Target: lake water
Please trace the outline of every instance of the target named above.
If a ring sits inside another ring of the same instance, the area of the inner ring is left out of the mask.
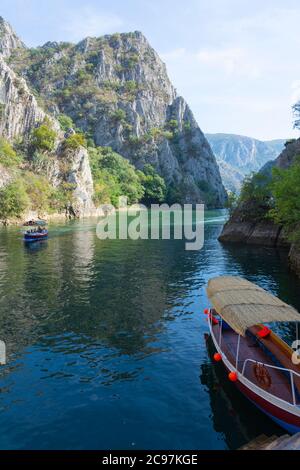
[[[97,240],[94,219],[50,226],[49,242],[27,248],[23,245],[19,229],[14,227],[0,229],[0,338],[8,344],[8,364],[0,369],[0,449],[234,449],[260,434],[281,434],[281,430],[238,393],[227,379],[221,366],[211,363],[205,338],[208,329],[203,309],[208,306],[204,287],[210,277],[225,274],[241,275],[267,289],[300,309],[300,281],[288,271],[285,261],[286,253],[271,249],[252,247],[223,246],[217,241],[225,216],[221,210],[206,213],[205,246],[201,251],[185,251],[185,241],[145,241]],[[289,326],[281,327],[282,335],[289,340],[294,336]]]

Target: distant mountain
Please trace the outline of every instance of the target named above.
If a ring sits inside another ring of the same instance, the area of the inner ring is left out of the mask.
[[[226,189],[236,192],[240,190],[241,184],[245,176],[262,168],[265,164],[271,160],[275,160],[284,148],[285,140],[281,139],[269,141],[262,141],[249,137],[231,134],[225,134],[219,133],[217,134],[206,134],[207,141],[208,140],[219,165],[222,178]]]

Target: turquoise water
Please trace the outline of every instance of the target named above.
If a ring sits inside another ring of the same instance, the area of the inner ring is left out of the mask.
[[[207,305],[204,287],[210,277],[223,274],[243,275],[300,309],[299,280],[290,273],[284,261],[287,254],[271,249],[252,247],[222,246],[217,240],[225,218],[221,210],[206,213],[205,246],[200,252],[186,251],[184,241],[97,240],[94,220],[50,226],[49,242],[27,248],[23,245],[19,229],[13,227],[0,229],[0,338],[8,344],[8,364],[0,369],[0,449],[233,449],[260,434],[280,434],[281,430],[243,398],[226,379],[220,366],[212,365],[204,336],[207,332],[207,323],[202,311]],[[280,328],[285,339],[292,339],[291,327]]]

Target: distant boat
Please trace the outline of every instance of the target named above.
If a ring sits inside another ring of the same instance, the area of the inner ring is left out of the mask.
[[[48,232],[47,225],[46,221],[42,220],[36,220],[38,221],[30,220],[24,224],[24,227],[26,227],[26,229],[23,234],[24,238],[23,239],[25,243],[31,243],[47,239],[49,234]]]
[[[295,322],[297,333],[300,314],[293,308],[254,284],[239,277],[224,276],[209,280],[207,288],[207,293],[213,308],[204,311],[208,316],[208,321],[212,340],[217,351],[214,355],[214,361],[222,362],[228,371],[228,377],[245,396],[262,411],[282,427],[292,434],[300,431],[300,365],[293,363],[292,357],[295,352],[267,326],[262,323],[283,322]]]

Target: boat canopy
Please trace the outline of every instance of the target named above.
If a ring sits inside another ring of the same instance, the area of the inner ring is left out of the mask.
[[[296,322],[300,321],[300,315],[295,309],[256,285],[240,277],[228,276],[222,276],[209,280],[207,288],[207,293],[210,301],[216,311],[233,329],[237,333],[244,336],[248,328],[261,323],[282,322]]]
[[[27,227],[42,226],[46,226],[47,224],[47,222],[43,220],[30,220],[23,224],[23,226]]]

